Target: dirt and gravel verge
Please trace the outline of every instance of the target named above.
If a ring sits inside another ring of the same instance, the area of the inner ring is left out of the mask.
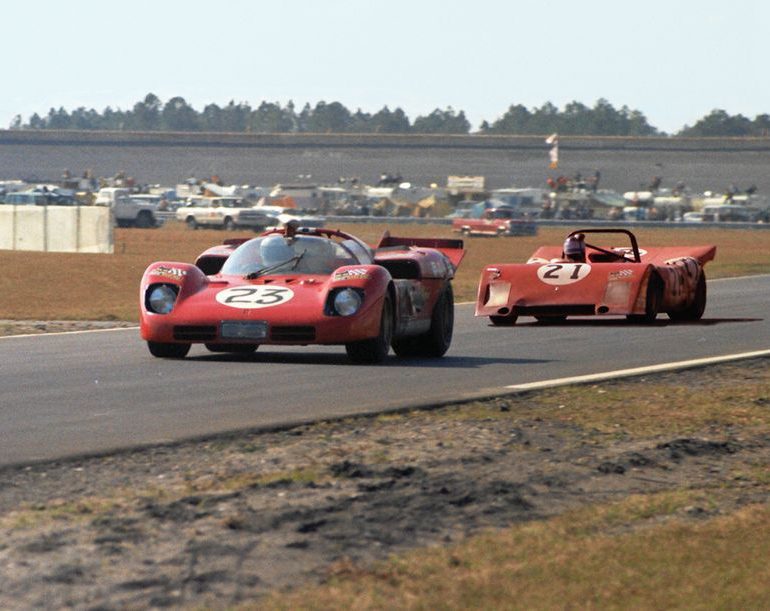
[[[20,335],[67,332],[136,327],[139,323],[126,321],[88,321],[66,320],[14,320],[0,319],[0,336]]]
[[[711,490],[708,501],[685,507],[679,518],[698,520],[748,504],[768,502],[770,486],[766,478],[751,476],[770,468],[770,436],[746,424],[710,424],[688,434],[644,435],[630,433],[622,424],[610,431],[538,414],[538,394],[531,394],[410,413],[315,424],[276,432],[213,439],[87,459],[0,469],[0,605],[4,608],[136,608],[178,606],[226,607],[253,600],[270,590],[317,582],[352,564],[366,564],[417,546],[444,545],[485,529],[549,517],[580,506],[621,499],[630,495],[682,489]],[[734,365],[656,375],[655,381],[709,392],[735,383]],[[746,375],[766,376],[768,360],[759,359],[740,363]],[[617,382],[642,393],[649,380]]]

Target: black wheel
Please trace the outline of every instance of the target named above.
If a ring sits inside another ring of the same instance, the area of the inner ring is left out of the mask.
[[[138,215],[135,222],[136,227],[141,228],[149,228],[154,226],[154,219],[151,213],[147,211],[141,211]]]
[[[175,358],[180,359],[185,357],[188,353],[191,346],[189,343],[179,344],[148,341],[147,343],[150,353],[154,356],[160,358]]]
[[[205,346],[210,352],[216,352],[246,354],[252,353],[256,351],[259,345],[255,344],[224,344],[206,343]]]
[[[506,315],[507,316],[495,315],[489,316],[489,319],[492,325],[497,326],[511,326],[515,325],[518,317],[516,314]]]
[[[668,313],[669,318],[676,321],[696,321],[701,319],[705,310],[707,298],[707,294],[705,273],[701,272],[696,287],[694,299],[686,308],[678,311]]]
[[[345,347],[349,358],[355,363],[368,364],[382,363],[388,355],[392,341],[394,324],[393,315],[393,307],[390,297],[387,293],[383,301],[379,334],[374,338],[348,343]]]
[[[224,229],[228,231],[234,231],[236,228],[236,224],[232,218],[228,217],[224,219]]]
[[[444,355],[451,345],[454,322],[454,307],[453,290],[451,284],[447,283],[446,287],[438,299],[432,313],[430,329],[425,333],[417,336],[398,339],[393,341],[392,345],[395,352],[399,357],[440,357]]]
[[[652,274],[648,282],[645,313],[640,315],[636,314],[626,316],[627,320],[637,323],[649,324],[655,321],[662,305],[663,295],[663,283],[659,276]]]
[[[198,224],[195,218],[191,216],[186,218],[186,224],[189,229],[196,230],[198,229]]]
[[[566,315],[555,315],[551,316],[535,316],[535,319],[541,324],[547,325],[548,324],[558,324],[566,321],[567,317]]]

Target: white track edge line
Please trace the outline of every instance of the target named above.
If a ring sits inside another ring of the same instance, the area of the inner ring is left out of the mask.
[[[577,376],[520,384],[504,386],[506,389],[520,391],[534,390],[567,385],[603,381],[646,374],[684,369],[752,358],[770,356],[770,349],[749,352],[666,363],[655,365]]]
[[[0,340],[19,338],[40,337],[46,337],[64,335],[110,332],[132,330],[138,330],[140,326],[127,327],[115,327],[103,329],[91,329],[70,331],[48,332],[21,334],[0,336]]]

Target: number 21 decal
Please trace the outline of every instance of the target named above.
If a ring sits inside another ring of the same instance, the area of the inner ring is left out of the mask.
[[[564,285],[574,283],[586,277],[591,272],[591,265],[584,263],[549,263],[538,268],[537,275],[542,282],[552,285]]]
[[[216,300],[226,306],[243,309],[252,309],[263,308],[278,305],[286,302],[293,298],[294,294],[292,290],[286,287],[258,285],[233,287],[222,290],[216,296]]]

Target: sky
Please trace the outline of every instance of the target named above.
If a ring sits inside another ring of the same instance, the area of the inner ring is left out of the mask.
[[[572,100],[592,107],[601,97],[618,109],[624,106],[643,112],[650,124],[670,134],[718,109],[752,118],[770,111],[770,82],[765,65],[770,58],[770,4],[764,0],[645,0],[639,3],[620,0],[295,0],[291,2],[252,0],[67,0],[4,0],[2,53],[0,63],[5,88],[0,99],[0,128],[7,128],[17,114],[26,122],[34,112],[45,116],[51,108],[129,109],[152,91],[163,102],[180,95],[199,112],[209,103],[247,102],[254,108],[264,101],[295,104],[299,111],[306,103],[339,102],[352,111],[376,112],[383,107],[401,108],[411,120],[438,109],[462,110],[475,130],[484,119],[491,123],[515,103],[533,109],[549,101],[561,109]]]

